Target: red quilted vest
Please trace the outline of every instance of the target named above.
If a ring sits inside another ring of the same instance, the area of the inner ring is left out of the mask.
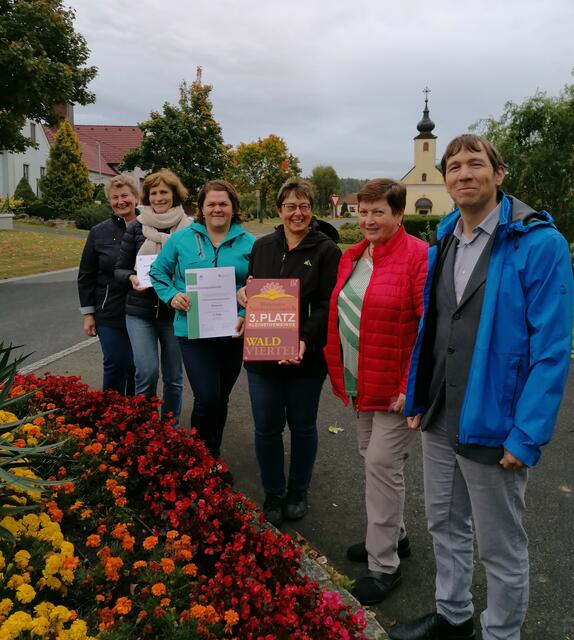
[[[418,325],[423,309],[423,292],[427,271],[427,243],[406,233],[402,225],[397,232],[383,245],[374,247],[373,258],[373,272],[363,300],[359,334],[358,392],[355,406],[362,411],[387,410],[400,393],[405,393],[411,352],[416,338]],[[337,280],[330,302],[327,344],[324,351],[334,394],[341,398],[346,405],[349,401],[344,386],[342,354],[338,328],[338,315],[337,304],[338,296],[368,244],[366,239],[346,250],[340,261]]]

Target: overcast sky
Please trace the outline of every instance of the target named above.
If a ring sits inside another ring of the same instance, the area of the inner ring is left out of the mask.
[[[211,95],[216,119],[221,123],[225,142],[233,146],[275,133],[285,139],[290,151],[300,159],[305,176],[318,164],[333,165],[340,177],[402,177],[413,164],[413,143],[424,102],[423,89],[428,84],[430,115],[435,123],[439,157],[449,139],[480,119],[501,114],[507,100],[518,102],[540,90],[555,96],[565,84],[573,82],[571,71],[574,66],[574,2],[570,0],[434,0],[346,0],[116,0],[112,2],[68,0],[76,12],[76,28],[86,37],[98,75],[90,87],[96,94],[96,104],[75,109],[76,124],[138,124],[167,102],[177,102],[179,81],[193,81],[197,64],[203,67],[203,81],[214,86]]]

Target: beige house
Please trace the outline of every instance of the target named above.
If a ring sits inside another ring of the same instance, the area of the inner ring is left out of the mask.
[[[436,166],[436,137],[432,132],[436,126],[429,116],[427,93],[423,117],[417,126],[419,133],[414,139],[414,165],[401,180],[407,187],[407,194],[405,215],[420,214],[445,215],[455,207],[445,187],[442,175]]]

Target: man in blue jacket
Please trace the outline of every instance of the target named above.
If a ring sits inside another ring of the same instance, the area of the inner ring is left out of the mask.
[[[497,150],[483,137],[466,134],[451,140],[440,163],[448,192],[458,208],[442,220],[429,251],[429,269],[424,295],[425,309],[411,361],[405,409],[411,428],[422,430],[426,512],[436,558],[436,612],[395,628],[389,635],[394,640],[469,640],[475,638],[472,597],[473,543],[475,531],[480,555],[487,577],[487,607],[480,617],[483,640],[519,640],[528,602],[528,551],[523,519],[527,469],[539,461],[541,446],[550,441],[567,377],[570,356],[573,301],[572,268],[567,244],[546,211],[538,212],[500,191],[506,168]]]

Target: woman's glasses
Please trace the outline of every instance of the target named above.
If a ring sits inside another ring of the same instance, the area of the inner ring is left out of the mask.
[[[310,213],[311,209],[311,205],[306,203],[297,205],[293,203],[285,203],[281,205],[285,212],[294,213],[298,208],[302,214]]]

